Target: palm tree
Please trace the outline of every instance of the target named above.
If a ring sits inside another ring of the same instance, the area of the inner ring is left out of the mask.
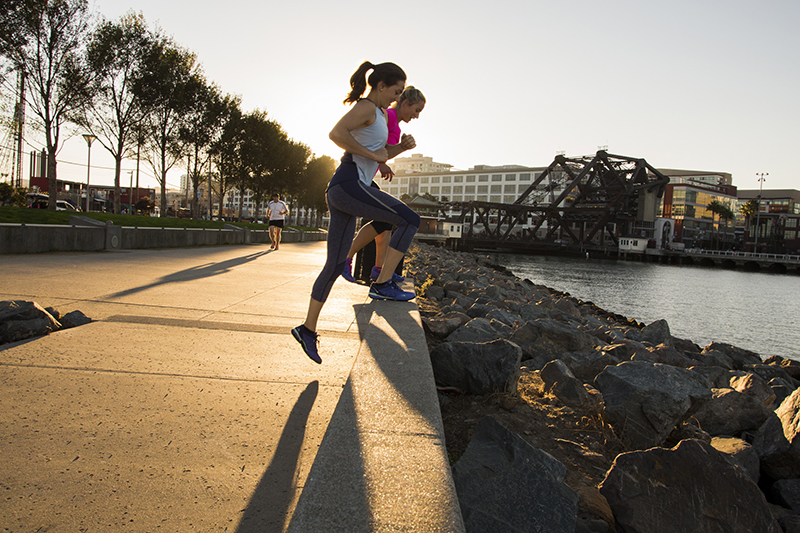
[[[724,204],[717,199],[713,199],[706,207],[706,209],[711,212],[712,216],[712,229],[714,225],[714,216],[719,214],[721,219],[721,214],[723,210],[728,208]],[[718,247],[718,237],[717,239],[717,249]],[[719,229],[717,226],[717,234]]]
[[[740,213],[745,219],[745,226],[744,235],[745,237],[749,235],[749,228],[750,222],[754,216],[758,213],[759,205],[758,199],[754,198],[749,200],[738,208]]]

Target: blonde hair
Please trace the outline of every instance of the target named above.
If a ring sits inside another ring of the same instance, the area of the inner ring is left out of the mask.
[[[413,86],[407,86],[402,93],[397,99],[397,106],[401,105],[403,101],[408,101],[408,103],[412,105],[420,103],[426,103],[426,99],[421,91]]]

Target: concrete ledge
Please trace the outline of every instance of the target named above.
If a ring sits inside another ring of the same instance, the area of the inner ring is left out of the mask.
[[[0,254],[18,254],[60,251],[90,251],[223,245],[229,244],[270,243],[268,230],[252,230],[229,225],[224,229],[135,227],[117,226],[81,216],[71,216],[70,221],[73,225],[46,225],[0,224]],[[328,232],[292,230],[288,228],[282,234],[282,242],[301,242],[325,240]]]
[[[316,531],[352,533],[384,531],[464,532],[464,528],[444,442],[444,433],[430,359],[417,306],[412,302],[375,302],[359,306],[357,319],[362,340],[358,356],[323,439],[287,531],[293,533]]]

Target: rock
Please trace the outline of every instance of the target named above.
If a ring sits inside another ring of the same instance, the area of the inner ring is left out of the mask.
[[[445,296],[445,291],[443,288],[436,285],[430,285],[425,289],[424,293],[424,297],[433,300],[438,301],[442,301]]]
[[[423,325],[428,332],[434,336],[440,338],[445,338],[459,328],[467,323],[471,320],[469,316],[463,313],[455,312],[438,315],[432,318],[423,317],[422,320]]]
[[[573,375],[585,383],[593,383],[596,376],[608,366],[614,366],[623,361],[614,356],[615,351],[606,351],[605,349],[601,351],[579,352],[568,352],[562,355],[562,359],[573,373]]]
[[[442,385],[456,387],[470,394],[480,395],[501,391],[515,393],[521,373],[522,350],[515,344],[506,340],[497,340],[487,343],[455,342],[446,342],[433,349],[430,354],[435,380]]]
[[[789,374],[793,379],[800,380],[800,361],[796,361],[791,359],[783,359],[780,364],[781,368]]]
[[[786,515],[778,518],[778,522],[780,525],[784,533],[800,533],[800,515]]]
[[[602,520],[592,519],[586,519],[578,517],[576,524],[575,533],[613,533],[612,527]]]
[[[656,346],[646,349],[650,352],[652,359],[656,362],[683,368],[688,368],[697,365],[698,361],[691,359],[672,347],[665,343],[661,343]]]
[[[684,353],[688,357],[696,359],[701,352],[701,348],[696,344],[690,340],[686,339],[679,338],[672,336],[672,344],[674,348]]]
[[[780,405],[796,388],[793,384],[776,377],[771,379],[768,384],[776,397],[775,404]]]
[[[730,386],[730,378],[728,369],[717,366],[695,366],[690,368],[690,370],[705,378],[709,388],[724,388]]]
[[[729,370],[734,370],[734,364],[731,358],[721,351],[710,349],[704,349],[701,353],[695,356],[704,366],[709,366],[720,367]]]
[[[92,320],[79,310],[75,310],[61,317],[61,324],[63,329],[71,328],[87,324],[91,322]]]
[[[654,345],[658,345],[663,344],[671,348],[673,347],[672,339],[667,321],[662,319],[661,320],[657,320],[648,325],[640,331],[642,338]]]
[[[773,480],[786,479],[800,476],[800,454],[791,449],[791,444],[786,438],[780,418],[776,414],[771,414],[755,434],[752,444],[761,461],[761,470],[762,474]]]
[[[782,506],[792,510],[795,514],[800,514],[800,479],[785,479],[773,483],[769,493],[774,501]]]
[[[486,314],[486,318],[492,320],[496,320],[510,327],[514,328],[518,323],[522,322],[521,318],[517,315],[511,312],[501,309],[497,308],[492,310]]]
[[[643,449],[660,445],[677,424],[698,410],[710,399],[712,394],[701,378],[691,371],[666,365],[629,361],[606,369],[596,377],[595,386],[603,394],[606,416],[618,435],[633,449]]]
[[[728,455],[734,464],[746,471],[754,483],[758,483],[760,476],[760,463],[758,454],[752,446],[742,439],[731,437],[713,437],[710,444],[717,450]]]
[[[734,466],[725,455],[708,444],[695,440],[685,440],[672,449],[654,448],[646,451],[625,453],[618,456],[600,486],[601,493],[607,498],[618,524],[624,531],[669,533],[704,532],[750,533],[754,532],[781,533],[781,529],[771,513],[764,496],[745,471]]]
[[[711,443],[712,439],[711,435],[701,429],[693,418],[688,419],[683,421],[675,427],[662,444],[663,447],[673,447],[683,440],[692,439],[699,440],[707,443]]]
[[[551,318],[551,313],[554,309],[552,303],[548,301],[538,303],[525,305],[520,308],[520,316],[525,320],[532,321]]]
[[[694,416],[703,430],[714,436],[724,435],[729,436],[737,436],[746,431],[757,431],[773,411],[765,406],[762,401],[754,396],[743,394],[731,389],[720,389],[714,388],[712,398]]]
[[[524,351],[525,359],[534,359],[538,369],[542,368],[547,362],[561,357],[562,353],[588,351],[593,349],[594,343],[593,338],[580,330],[570,327],[551,319],[528,321],[517,329],[509,339],[518,344]]]
[[[732,345],[718,342],[712,342],[703,349],[703,353],[707,351],[714,350],[721,352],[731,360],[733,365],[733,368],[739,370],[743,369],[744,365],[751,364],[761,364],[762,362],[758,354],[754,352],[736,347]]]
[[[555,308],[559,310],[566,315],[570,317],[580,319],[582,316],[580,311],[571,299],[565,298],[558,298],[554,303]]]
[[[446,342],[472,342],[476,343],[489,342],[501,338],[501,336],[488,319],[484,318],[474,318],[457,329],[445,338]]]
[[[541,371],[541,377],[545,385],[544,392],[553,394],[564,404],[571,407],[580,407],[589,402],[589,396],[582,382],[574,376],[570,370],[564,362],[560,360],[555,360],[547,363]]]
[[[565,467],[544,451],[534,448],[517,435],[500,425],[494,418],[487,416],[479,421],[473,438],[463,455],[453,467],[453,477],[465,526],[467,532],[529,532],[574,533],[576,526],[578,495],[563,483],[566,472]]]
[[[472,306],[468,308],[466,312],[470,317],[475,318],[485,317],[490,312],[496,309],[494,306],[486,304],[479,303],[475,302]]]
[[[18,341],[48,334],[61,328],[61,324],[49,313],[39,305],[32,301],[13,300],[0,302],[0,344]]]
[[[763,403],[765,406],[770,407],[775,402],[776,396],[772,389],[764,378],[757,375],[749,373],[743,376],[735,376],[730,379],[730,387],[734,390],[743,394],[752,396]]]
[[[754,364],[752,365],[743,365],[743,371],[755,374],[763,379],[767,382],[773,378],[777,377],[785,380],[791,382],[794,380],[784,368],[778,366],[765,364]]]

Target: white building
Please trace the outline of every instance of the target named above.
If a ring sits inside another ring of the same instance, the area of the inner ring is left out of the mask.
[[[445,172],[452,168],[452,165],[434,162],[432,157],[426,157],[421,154],[413,154],[409,157],[398,157],[394,159],[390,165],[393,171],[397,174],[423,173],[434,172]]]

